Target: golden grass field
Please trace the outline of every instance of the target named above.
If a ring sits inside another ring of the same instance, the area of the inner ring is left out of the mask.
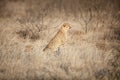
[[[99,6],[95,11],[92,7],[88,13],[83,7],[79,14],[77,8],[73,14],[69,9],[73,9],[69,7],[73,1],[64,0],[63,1],[63,5],[68,1],[68,3],[68,5],[58,9],[61,9],[59,10],[53,6],[49,8],[47,13],[43,9],[43,14],[39,15],[39,4],[41,4],[41,9],[45,7],[44,5],[53,4],[58,5],[56,0],[56,2],[47,0],[43,1],[44,0],[37,0],[37,2],[30,0],[16,0],[2,0],[6,5],[5,6],[1,4],[3,11],[0,7],[1,14],[0,15],[0,80],[120,80],[120,12],[118,6],[117,7],[119,1],[115,0],[117,2],[110,2],[102,0],[98,0],[98,3],[92,3],[98,6],[99,4],[105,6],[105,8]],[[51,52],[48,54],[42,51],[44,48],[57,32],[61,26],[65,22],[69,22],[72,27],[68,32],[68,39],[66,44],[64,47],[60,47],[60,55],[56,55]],[[88,0],[83,1],[81,0],[76,0],[77,1],[81,1],[81,7],[87,6],[84,4],[90,4]],[[28,13],[24,10],[29,8]],[[88,8],[92,6],[88,5]],[[78,3],[76,2],[75,5]]]

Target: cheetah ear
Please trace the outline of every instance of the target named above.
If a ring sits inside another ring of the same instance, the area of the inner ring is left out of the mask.
[[[63,28],[64,27],[67,25],[63,24]]]

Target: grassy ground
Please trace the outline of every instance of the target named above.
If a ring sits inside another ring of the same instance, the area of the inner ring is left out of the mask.
[[[59,11],[55,13],[54,17],[51,16],[52,13],[45,17],[43,21],[39,21],[42,19],[39,19],[33,18],[33,14],[30,18],[29,16],[31,15],[24,16],[26,17],[21,16],[23,12],[21,10],[21,14],[19,11],[14,13],[14,14],[18,14],[14,17],[13,12],[11,16],[11,17],[6,14],[4,14],[5,16],[0,17],[0,80],[119,80],[120,78],[120,38],[119,15],[116,10],[116,14],[113,13],[108,7],[104,13],[104,10],[98,14],[101,10],[90,12],[90,14],[94,16],[92,16],[92,20],[88,19],[90,17],[88,13],[83,11],[84,14],[80,16],[79,21],[77,17],[74,19],[74,16],[70,14],[70,18],[67,18],[67,16],[65,12],[59,16],[57,16],[59,12]],[[46,45],[59,29],[61,24],[65,22],[65,21],[69,21],[72,26],[71,30],[68,33],[68,38],[66,46],[60,48],[60,52],[61,54],[59,56],[52,53],[47,54],[42,51]],[[12,5],[16,5],[13,0],[8,7]],[[25,6],[25,4],[23,4],[18,0],[18,4]],[[24,8],[22,8],[18,6],[16,9],[20,9],[24,11]],[[85,19],[86,19],[90,20],[88,25],[87,23]],[[18,13],[19,13],[20,17],[19,19]],[[118,15],[115,18],[114,15]]]
[[[87,79],[96,80],[98,79],[103,80],[112,80],[119,79],[119,50],[115,49],[119,49],[120,43],[119,45],[119,41],[115,40],[100,40],[96,37],[100,38],[96,35],[103,35],[102,31],[98,34],[98,32],[92,32],[86,33],[86,34],[79,31],[73,30],[70,31],[68,36],[68,42],[65,47],[60,49],[61,54],[58,57],[56,54],[56,56],[50,53],[52,55],[48,55],[42,52],[43,48],[45,47],[49,40],[50,39],[45,37],[49,37],[51,38],[52,37],[48,35],[47,31],[42,33],[41,31],[41,33],[37,32],[33,27],[34,34],[29,30],[28,32],[21,32],[20,34],[20,30],[24,31],[23,26],[17,26],[20,25],[18,22],[14,22],[8,19],[7,18],[7,22],[5,19],[2,23],[1,21],[0,32],[0,79],[3,80],[3,79],[14,80],[18,79],[22,80],[30,80],[49,79],[54,80],[52,79],[63,80],[67,80],[65,79],[72,80],[89,80]],[[35,37],[36,36],[38,36],[38,33],[39,33],[39,38]],[[28,29],[26,25],[25,29]],[[27,35],[22,35],[22,34],[26,34]],[[48,33],[52,33],[52,31]],[[33,38],[30,36],[34,36]],[[90,38],[94,37],[93,38],[93,39]]]

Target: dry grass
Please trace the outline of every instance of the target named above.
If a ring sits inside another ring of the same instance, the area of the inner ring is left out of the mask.
[[[71,16],[68,21],[71,23],[72,27],[68,35],[68,41],[65,47],[61,47],[60,50],[60,55],[53,54],[51,53],[47,54],[42,51],[43,49],[49,41],[56,33],[60,26],[59,25],[65,21],[67,19],[64,13],[60,15],[63,19],[57,17],[57,10],[54,16],[56,17],[53,17],[49,15],[48,16],[44,18],[44,23],[41,23],[40,19],[33,19],[32,15],[30,20],[28,15],[26,18],[22,18],[18,20],[18,18],[7,17],[1,17],[0,20],[0,80],[119,80],[120,78],[120,34],[119,19],[113,17],[113,15],[103,15],[101,12],[101,17],[97,20],[98,17],[94,16],[92,20],[89,24],[88,27],[83,26],[81,25],[85,25],[81,20],[79,21],[73,20],[71,19],[75,17],[73,15],[69,15]],[[98,22],[97,27],[96,24],[97,22],[94,21],[98,21]],[[23,3],[21,2],[17,2],[21,4]],[[94,13],[97,15],[100,13]],[[118,13],[116,17],[119,17]],[[31,21],[25,21],[28,19]],[[105,18],[110,18],[106,20]],[[14,0],[13,1],[12,5],[14,2]],[[85,31],[86,29],[87,28],[87,31]],[[52,1],[51,4],[53,4]],[[102,18],[105,17],[104,19]],[[35,22],[33,21],[36,20]],[[113,23],[110,22],[112,21]]]
[[[98,79],[103,80],[113,80],[118,79],[116,75],[119,75],[119,62],[114,62],[115,56],[119,52],[115,50],[117,48],[113,48],[113,43],[116,47],[117,45],[119,46],[115,40],[115,42],[111,42],[106,40],[97,40],[93,42],[92,43],[90,38],[89,40],[89,36],[95,36],[95,34],[93,35],[92,33],[84,34],[78,31],[71,31],[69,34],[68,44],[63,48],[60,49],[61,53],[59,56],[55,55],[48,55],[42,52],[42,50],[48,42],[47,43],[46,37],[50,35],[46,35],[42,36],[44,38],[35,38],[35,40],[29,36],[36,36],[35,34],[39,35],[43,32],[38,33],[37,29],[30,29],[34,31],[34,34],[30,34],[31,31],[26,32],[20,34],[17,32],[16,34],[16,31],[22,30],[25,28],[27,31],[28,27],[20,28],[23,26],[17,26],[20,24],[16,22],[17,23],[12,24],[12,22],[8,20],[7,22],[8,24],[1,23],[0,40],[0,79],[3,80],[3,79],[8,80],[17,80],[15,79],[24,80],[46,80],[51,79],[51,80],[55,79],[60,80],[86,80],[90,79],[94,80]],[[112,64],[116,63],[118,64],[114,67]],[[21,34],[25,34],[24,33],[27,35],[25,36],[21,36]],[[4,27],[4,26],[8,26],[9,27]],[[111,63],[111,65],[109,64],[107,63]],[[113,63],[111,61],[112,59]]]

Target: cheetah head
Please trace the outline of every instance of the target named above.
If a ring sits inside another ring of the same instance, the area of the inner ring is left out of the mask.
[[[67,31],[68,30],[72,27],[71,26],[69,23],[65,23],[62,25],[62,29]]]

